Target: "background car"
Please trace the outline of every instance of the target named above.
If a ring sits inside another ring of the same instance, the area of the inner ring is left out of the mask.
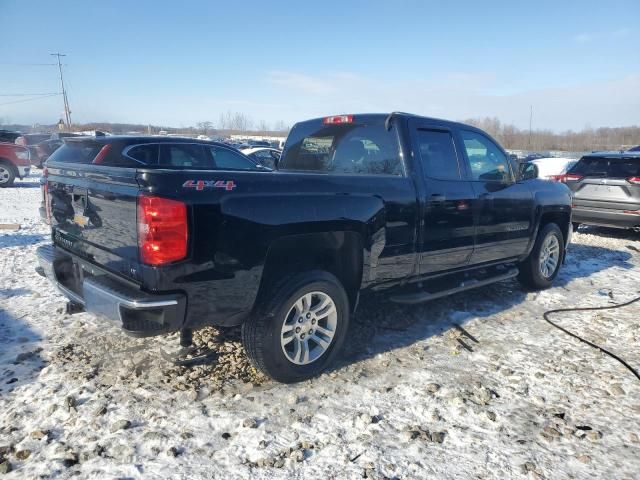
[[[0,143],[14,143],[16,139],[22,135],[22,133],[3,129],[0,129]]]
[[[248,139],[247,144],[253,147],[271,147],[271,146],[270,142],[262,140],[249,140]]]
[[[628,152],[602,153],[585,155],[565,175],[564,181],[573,193],[573,213],[572,219],[575,229],[580,224],[598,225],[602,226],[640,230],[640,153]]]
[[[577,159],[548,157],[550,158],[542,158],[530,161],[529,163],[535,164],[538,168],[539,174],[538,178],[556,181],[564,181],[564,176],[569,169],[575,165],[578,161]]]
[[[273,169],[277,169],[277,164],[283,151],[273,148],[251,147],[247,148],[241,149],[241,152],[260,164],[269,168]]]
[[[29,148],[31,161],[34,166],[40,166],[39,153],[36,145],[52,137],[50,133],[38,133],[36,134],[23,134],[15,139],[15,144],[23,146]]]
[[[546,158],[551,158],[549,154],[545,154],[537,152],[533,152],[525,156],[522,160],[522,162],[528,162],[539,159]]]
[[[64,139],[81,136],[86,136],[78,133],[62,132],[52,133],[50,138],[35,145],[35,159],[32,155],[32,163],[39,168],[43,168],[45,161],[64,143]]]
[[[21,179],[29,175],[30,169],[30,153],[29,148],[9,143],[0,143],[0,187],[8,187],[13,185],[16,177]]]

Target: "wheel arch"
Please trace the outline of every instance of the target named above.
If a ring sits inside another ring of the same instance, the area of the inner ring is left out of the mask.
[[[543,211],[540,218],[538,230],[539,230],[549,223],[553,223],[557,224],[561,231],[565,242],[565,247],[569,238],[571,226],[571,216],[570,212],[562,210],[552,210],[548,211]]]
[[[257,298],[254,307],[261,304],[271,287],[286,276],[312,270],[320,270],[329,272],[341,282],[348,296],[351,312],[355,310],[362,279],[364,252],[363,238],[360,233],[352,231],[331,231],[285,236],[274,241],[269,248],[266,258]]]

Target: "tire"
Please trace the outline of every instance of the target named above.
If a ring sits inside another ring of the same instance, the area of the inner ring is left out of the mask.
[[[533,248],[529,256],[519,266],[520,272],[517,279],[526,287],[537,290],[549,288],[552,284],[560,269],[564,256],[564,237],[558,225],[554,223],[548,223],[542,227],[538,234]],[[547,255],[544,248],[548,246],[552,247],[551,250],[555,251],[555,265],[550,269],[550,263],[545,262],[545,268],[542,264],[542,257]]]
[[[338,279],[330,273],[321,271],[309,271],[294,276],[281,282],[263,296],[265,300],[242,326],[242,342],[249,358],[255,367],[274,380],[284,383],[292,383],[302,381],[316,376],[329,366],[339,352],[349,327],[349,302],[346,292]],[[322,308],[318,308],[328,299],[329,303]],[[332,311],[332,305],[335,309],[335,313],[326,313]],[[324,332],[333,332],[331,337]],[[306,303],[302,303],[302,298],[306,298]],[[288,340],[284,346],[283,339]]]
[[[577,232],[579,228],[580,224],[581,223],[573,222],[572,225],[572,230],[573,232]]]
[[[2,161],[0,163],[0,187],[9,187],[13,185],[16,177],[16,173],[14,167],[6,162]]]

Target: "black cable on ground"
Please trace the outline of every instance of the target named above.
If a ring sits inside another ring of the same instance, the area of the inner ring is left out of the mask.
[[[592,347],[613,358],[623,365],[627,369],[632,372],[635,377],[640,381],[640,372],[627,363],[624,359],[598,345],[587,340],[569,331],[550,320],[549,315],[562,312],[587,311],[594,311],[621,308],[632,304],[636,302],[640,301],[640,296],[624,303],[609,306],[595,307],[581,307],[557,309],[546,311],[543,315],[544,319],[553,326],[557,328],[572,337]]]

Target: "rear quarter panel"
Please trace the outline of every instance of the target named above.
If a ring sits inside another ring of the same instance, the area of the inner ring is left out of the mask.
[[[411,180],[403,177],[369,176],[342,176],[277,172],[249,172],[173,171],[165,176],[161,170],[139,171],[138,178],[142,191],[182,200],[191,206],[190,245],[191,256],[187,261],[161,269],[142,267],[143,284],[156,286],[157,290],[184,290],[189,294],[188,325],[195,326],[202,324],[238,324],[252,309],[259,291],[266,259],[275,240],[290,236],[323,232],[349,231],[362,235],[365,261],[364,284],[374,279],[400,280],[410,275],[415,266],[415,240],[416,218],[415,195]],[[291,251],[292,256],[305,252]],[[197,189],[198,181],[205,187]]]

